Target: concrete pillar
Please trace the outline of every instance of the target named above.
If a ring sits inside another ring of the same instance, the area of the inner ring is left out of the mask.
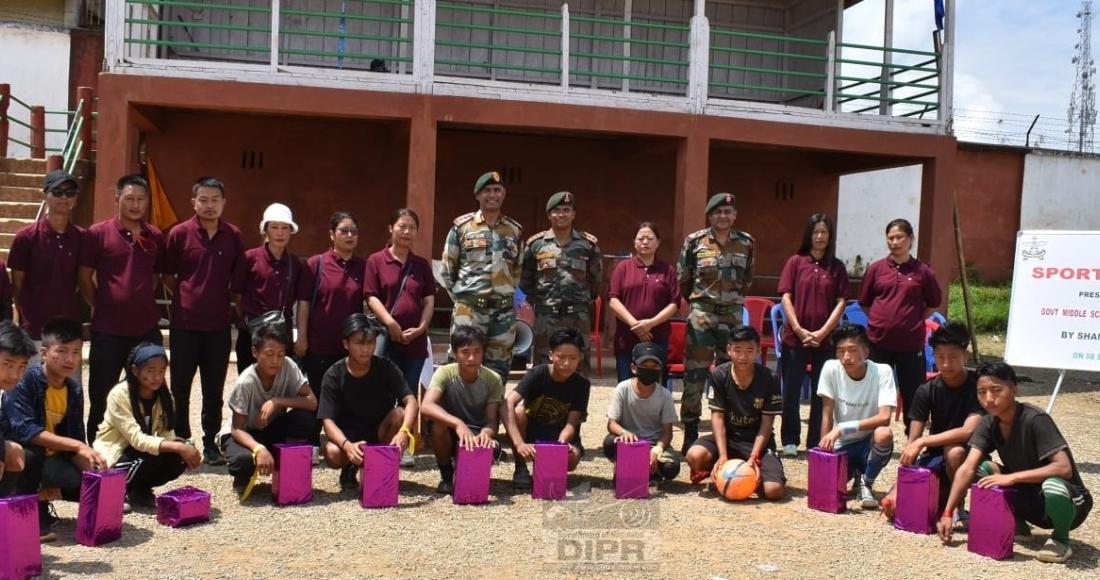
[[[46,155],[45,109],[43,106],[31,106],[30,111],[29,125],[31,125],[29,142],[30,144],[30,157],[36,159],[44,159]]]
[[[422,99],[422,105],[410,119],[408,149],[407,206],[415,210],[421,218],[419,230],[413,250],[421,256],[430,258],[436,256],[441,249],[433,247],[436,166],[437,128],[429,99]]]
[[[709,153],[710,139],[700,131],[695,130],[679,142],[677,151],[675,207],[673,240],[678,255],[680,246],[687,235],[705,226],[704,210],[708,193]]]
[[[98,104],[96,177],[92,219],[96,222],[115,216],[117,212],[114,196],[114,185],[118,178],[124,175],[137,172],[139,168],[138,157],[139,132],[130,119],[130,98],[111,75],[101,75],[99,87],[100,100]]]
[[[943,292],[944,300],[938,310],[947,313],[948,285],[958,272],[957,254],[953,232],[952,206],[953,200],[955,149],[943,147],[941,155],[925,161],[922,166],[921,203],[917,255],[921,260],[931,265]]]

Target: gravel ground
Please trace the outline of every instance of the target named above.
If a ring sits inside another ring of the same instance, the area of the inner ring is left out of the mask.
[[[892,578],[967,578],[1001,576],[1021,578],[1100,578],[1100,525],[1094,516],[1072,534],[1073,560],[1066,566],[1042,564],[1033,558],[1046,536],[1018,545],[1013,559],[999,563],[967,552],[963,533],[947,548],[934,537],[896,531],[875,512],[863,513],[853,501],[847,514],[829,515],[806,508],[806,459],[785,460],[789,498],[774,504],[753,500],[736,504],[718,499],[711,491],[688,485],[686,465],[677,481],[662,484],[649,501],[615,501],[611,484],[612,465],[598,449],[605,432],[604,413],[615,381],[608,378],[595,381],[590,403],[591,418],[581,430],[589,454],[569,479],[572,488],[566,502],[541,502],[510,491],[511,462],[495,465],[489,506],[458,506],[433,491],[439,477],[431,454],[419,454],[416,469],[401,471],[400,505],[395,509],[362,510],[354,494],[340,492],[336,470],[314,469],[314,500],[310,505],[278,508],[271,505],[269,485],[263,483],[243,505],[235,498],[225,468],[202,467],[164,489],[193,485],[213,493],[212,522],[177,530],[157,525],[154,514],[127,514],[121,541],[91,549],[73,542],[76,504],[57,502],[59,541],[43,546],[45,577],[252,578],[307,576],[322,578],[379,577],[530,577],[541,574],[557,577],[782,578],[830,577],[866,574],[867,562],[879,562]],[[1072,448],[1087,487],[1100,493],[1100,451],[1094,430],[1100,412],[1100,388],[1094,375],[1069,374],[1054,415]],[[1056,373],[1028,368],[1023,372],[1036,382],[1023,386],[1024,400],[1044,407]],[[880,497],[893,482],[896,463],[890,463],[877,486]],[[199,388],[192,403],[193,424],[198,426]],[[896,441],[902,441],[901,423],[894,423]],[[674,445],[679,448],[681,433],[677,428]]]

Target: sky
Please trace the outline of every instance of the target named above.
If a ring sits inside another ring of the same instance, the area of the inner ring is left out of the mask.
[[[1032,134],[1032,145],[1063,149],[1067,147],[1067,113],[1075,78],[1075,67],[1071,61],[1079,38],[1077,14],[1081,6],[1080,0],[957,0],[955,75],[955,129],[959,139],[1022,145],[1029,125],[1036,114],[1041,116]],[[931,48],[931,32],[934,28],[933,0],[895,0],[894,47],[927,50]],[[865,0],[845,12],[844,42],[882,43],[885,0]],[[1100,17],[1093,16],[1093,58],[1100,48]],[[1094,14],[1100,11],[1099,1],[1092,6]]]

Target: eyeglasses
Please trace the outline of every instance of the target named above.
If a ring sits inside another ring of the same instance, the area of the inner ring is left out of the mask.
[[[358,235],[359,230],[356,228],[352,228],[343,227],[335,229],[338,233],[349,236],[353,236]]]
[[[77,196],[79,192],[79,188],[56,188],[49,191],[50,194],[56,197],[67,197],[71,198]]]

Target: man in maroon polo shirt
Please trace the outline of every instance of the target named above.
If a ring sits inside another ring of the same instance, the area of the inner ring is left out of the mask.
[[[71,215],[80,191],[79,184],[74,176],[62,170],[53,170],[45,177],[43,189],[46,213],[43,218],[20,229],[16,234],[11,246],[8,262],[11,271],[14,303],[19,313],[20,325],[37,341],[41,340],[42,327],[50,318],[61,317],[77,320],[81,318],[77,293],[77,283],[81,243],[87,231],[72,223]],[[79,382],[79,371],[74,377]]]
[[[160,316],[154,299],[164,246],[163,234],[158,228],[144,221],[149,205],[149,193],[147,181],[139,175],[128,175],[119,179],[116,186],[117,217],[97,223],[90,227],[81,248],[78,281],[82,296],[92,308],[91,343],[89,357],[88,396],[90,407],[87,425],[90,444],[105,413],[107,394],[120,378],[127,356],[136,345],[147,340],[161,345],[162,339],[158,326]]]
[[[191,436],[189,406],[192,383],[197,369],[200,374],[202,401],[201,416],[205,463],[220,466],[227,461],[214,442],[222,421],[223,393],[231,344],[230,326],[232,321],[230,297],[232,274],[243,254],[240,229],[220,219],[225,206],[224,184],[214,177],[201,177],[192,186],[192,200],[195,216],[176,225],[167,235],[163,283],[172,295],[169,339],[171,382],[176,411],[176,434],[186,439]]]

